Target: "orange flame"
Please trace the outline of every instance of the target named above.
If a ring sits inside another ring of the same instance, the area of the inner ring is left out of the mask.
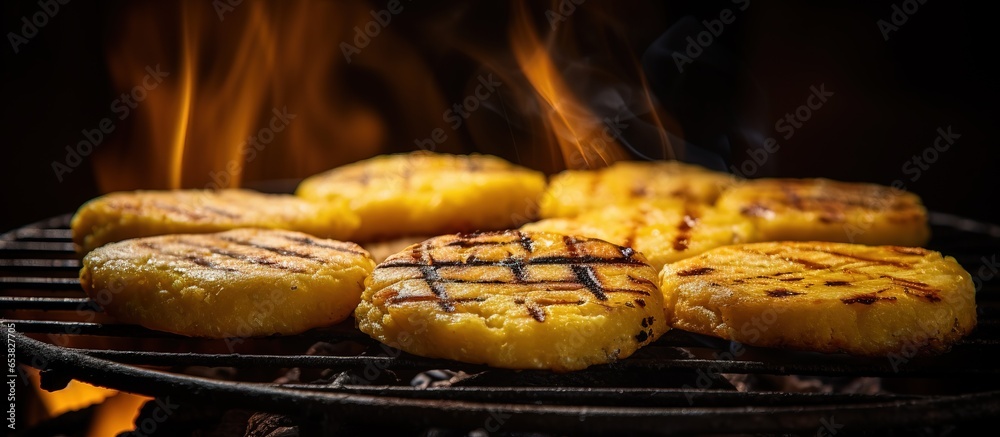
[[[112,436],[135,428],[134,422],[142,405],[151,398],[116,391],[73,380],[63,389],[52,392],[41,389],[39,370],[28,367],[23,368],[44,410],[45,417],[40,419],[52,418],[96,404],[91,426],[86,435],[96,437]]]
[[[549,32],[543,42],[532,22],[524,2],[514,2],[514,14],[510,34],[513,53],[521,70],[547,109],[544,113],[547,129],[553,136],[568,168],[590,168],[603,167],[629,156],[613,126],[609,126],[609,119],[600,117],[593,109],[579,100],[568,86],[562,72],[553,56],[558,51],[567,52],[572,50],[570,38],[560,38],[560,33],[570,28],[568,21],[571,17],[558,15],[561,25]],[[657,110],[648,90],[648,86],[640,68],[636,68],[635,74],[643,92],[641,105],[652,115],[654,123],[659,127],[659,138],[666,156],[672,157],[672,151]],[[547,13],[551,17],[564,2],[555,1]]]
[[[116,87],[126,92],[112,103],[116,116],[111,118],[121,132],[93,158],[99,187],[104,191],[143,188],[218,188],[239,186],[248,179],[276,179],[302,177],[379,153],[389,142],[386,118],[367,97],[354,95],[348,72],[379,78],[401,108],[418,108],[393,126],[410,138],[426,132],[446,105],[434,86],[432,71],[389,26],[381,27],[376,37],[362,38],[364,52],[352,56],[350,64],[338,44],[354,44],[377,12],[362,0],[338,2],[246,2],[220,12],[212,6],[221,2],[146,3],[129,5],[121,34],[109,51],[110,68]],[[150,71],[163,71],[158,80],[149,80]]]

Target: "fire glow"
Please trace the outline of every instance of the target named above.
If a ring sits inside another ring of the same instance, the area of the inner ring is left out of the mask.
[[[436,114],[446,114],[453,106],[431,63],[401,33],[404,19],[417,14],[416,5],[404,2],[394,9],[381,10],[361,1],[331,2],[297,2],[247,2],[229,6],[222,13],[201,3],[185,2],[172,9],[154,4],[129,5],[127,20],[109,49],[109,67],[116,89],[129,90],[142,84],[150,67],[170,73],[154,90],[143,93],[144,101],[129,108],[118,129],[94,157],[94,173],[102,192],[143,188],[227,188],[245,185],[245,181],[300,178],[380,153],[405,150],[443,124]],[[504,92],[537,108],[525,130],[534,147],[557,153],[556,165],[548,169],[601,167],[628,156],[620,135],[629,114],[598,114],[578,91],[568,86],[563,72],[573,51],[574,20],[607,15],[595,5],[591,14],[580,6],[550,29],[543,23],[546,15],[531,13],[523,2],[513,5],[508,48],[490,49],[465,47],[462,41],[451,42],[452,49],[496,70]],[[442,151],[509,148],[508,126],[480,135],[438,135]],[[640,92],[628,97],[661,128],[660,116],[640,72],[629,78]],[[356,81],[374,82],[379,96],[358,95]],[[673,156],[665,135],[658,138],[668,158]],[[593,76],[615,76],[595,69]],[[506,96],[490,94],[489,99],[510,99]],[[454,115],[444,123],[455,127]]]
[[[517,163],[548,171],[602,167],[630,156],[623,131],[641,115],[657,131],[652,140],[667,159],[675,156],[663,128],[664,119],[633,56],[628,53],[630,77],[573,62],[583,51],[576,46],[574,30],[594,31],[609,14],[597,5],[564,10],[554,1],[548,11],[560,10],[558,25],[546,26],[548,14],[530,10],[525,2],[513,3],[505,48],[476,47],[459,38],[444,38],[437,50],[455,52],[472,60],[483,68],[468,81],[469,95],[457,98],[446,91],[440,68],[405,35],[405,19],[419,19],[416,2],[380,10],[361,0],[331,2],[228,2],[221,11],[207,2],[130,3],[108,50],[109,70],[115,89],[123,91],[112,105],[112,125],[98,127],[101,138],[92,143],[94,173],[101,192],[141,189],[234,188],[249,181],[300,178],[381,153],[410,150],[431,132],[430,146],[442,152],[516,150],[515,129],[538,152]],[[68,400],[83,395],[93,403],[105,401],[93,418],[104,433],[131,423],[145,399],[78,384],[46,395],[62,407],[49,408],[50,415],[82,407]],[[579,90],[565,72],[569,68],[627,89],[603,87]],[[149,71],[163,71],[150,88]],[[577,20],[589,19],[590,26],[573,26]],[[491,117],[502,122],[491,124],[482,121]],[[519,117],[520,126],[509,117]]]

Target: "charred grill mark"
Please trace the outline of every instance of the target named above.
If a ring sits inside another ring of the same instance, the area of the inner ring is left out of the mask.
[[[829,280],[824,283],[827,286],[835,287],[851,285],[849,281],[837,280]]]
[[[648,192],[647,187],[639,184],[634,184],[629,192],[630,198],[638,198],[647,196]]]
[[[779,281],[786,282],[795,282],[803,280],[804,278],[799,277],[796,277],[792,278],[780,278]]]
[[[532,304],[527,304],[526,308],[528,312],[536,321],[540,322],[544,322],[546,317],[545,311],[540,307],[536,305]]]
[[[606,301],[608,298],[592,266],[571,265],[571,268],[580,283],[584,285],[598,300]]]
[[[866,305],[870,305],[878,301],[894,301],[897,299],[894,297],[882,297],[878,296],[874,293],[869,293],[847,298],[841,299],[842,302],[846,304],[853,304],[858,303]]]
[[[783,260],[801,265],[807,268],[812,270],[816,270],[829,269],[831,266],[803,259],[798,258],[782,257]]]
[[[422,278],[432,292],[438,298],[438,303],[442,310],[446,312],[453,312],[455,309],[448,296],[445,288],[440,282],[442,279],[438,271],[433,258],[427,249],[424,244],[415,246],[411,255],[416,259],[420,259],[425,262],[419,268]]]
[[[773,290],[769,290],[766,292],[768,296],[776,298],[781,298],[790,296],[801,295],[805,293],[790,290],[786,289],[775,289]]]
[[[547,265],[577,265],[581,264],[608,265],[643,265],[645,264],[632,258],[606,258],[590,256],[576,257],[551,256],[545,257],[534,258],[529,261],[530,264]],[[471,259],[465,262],[459,261],[437,261],[435,265],[439,267],[474,266],[481,266],[508,267],[510,260],[506,259],[495,261],[475,259]],[[420,267],[424,265],[407,260],[394,260],[385,262],[378,267],[393,268]]]
[[[912,265],[905,263],[896,261],[879,259],[864,257],[835,251],[816,249],[810,249],[810,250],[850,259],[866,262],[879,265],[889,265],[906,269],[911,269]]]
[[[522,247],[528,253],[532,253],[534,249],[534,241],[529,237],[531,236],[526,235],[519,231],[515,231],[515,235],[517,236],[520,243]]]
[[[684,277],[691,276],[701,276],[715,271],[715,268],[705,267],[700,267],[681,271],[676,273],[676,276]]]
[[[206,258],[191,254],[178,254],[167,252],[161,246],[154,243],[146,242],[138,243],[139,246],[155,252],[161,255],[176,259],[182,259],[199,266],[215,270],[230,272],[238,272],[239,270],[214,262]]]
[[[633,302],[643,308],[646,306],[644,299],[634,299]]]
[[[281,238],[289,241],[311,246],[323,248],[335,251],[360,255],[366,255],[366,253],[352,248],[352,245],[342,245],[344,246],[327,244],[310,238],[288,235],[281,235]]]
[[[470,297],[468,298],[457,298],[451,299],[451,302],[456,303],[465,303],[476,302],[478,303],[487,301],[485,297]]]
[[[844,214],[840,211],[833,208],[826,208],[819,216],[820,222],[827,224],[840,223],[844,222],[846,218]]]
[[[538,305],[544,307],[548,306],[565,305],[575,305],[577,306],[585,304],[587,301],[582,299],[576,300],[556,300],[541,298],[543,299],[536,299],[534,302]]]
[[[687,249],[690,243],[691,233],[692,229],[697,225],[698,219],[696,215],[689,211],[686,211],[678,226],[678,233],[675,237],[673,244],[674,251],[682,251]]]
[[[515,241],[480,241],[465,239],[459,236],[457,240],[448,243],[443,246],[454,247],[468,248],[484,246],[501,246],[515,244]]]
[[[200,208],[204,210],[208,211],[219,216],[225,217],[231,219],[238,219],[242,217],[238,214],[232,213],[223,209],[211,206],[201,206]]]
[[[577,244],[578,240],[574,237],[567,235],[563,235],[562,238],[565,247],[569,257],[547,257],[550,258],[558,258],[567,259],[570,263],[574,259],[578,257],[578,249]]]
[[[509,265],[514,278],[517,283],[527,283],[527,274],[525,266],[522,260],[512,259]]]
[[[180,208],[179,207],[161,202],[154,202],[152,207],[165,211],[174,213],[196,221],[205,219],[207,217],[205,215],[192,211]]]
[[[247,254],[243,254],[227,250],[213,246],[200,244],[196,242],[185,240],[177,240],[177,243],[184,246],[206,250],[214,254],[238,260],[251,264],[260,265],[280,270],[291,271],[297,273],[306,273],[306,270],[296,266],[287,266],[273,259],[261,256]]]
[[[881,275],[878,277],[889,279],[895,285],[902,286],[904,293],[925,299],[930,302],[937,302],[941,301],[940,290],[936,289],[925,283],[916,281],[907,280],[887,275]],[[919,291],[919,293],[911,291],[913,290]]]
[[[224,266],[217,263],[211,261],[204,258],[199,257],[195,255],[189,255],[181,257],[197,265],[211,269],[217,270],[221,270],[229,272],[235,272],[239,270]]]
[[[418,295],[416,296],[394,296],[386,300],[387,304],[394,305],[398,304],[418,302],[433,301],[438,301],[438,297],[433,295]]]
[[[644,278],[639,278],[633,277],[630,273],[628,276],[627,274],[627,279],[632,283],[644,286],[655,287],[655,284],[651,281]]]
[[[220,239],[237,245],[249,247],[270,252],[284,256],[293,257],[303,259],[308,259],[323,264],[328,263],[325,259],[317,257],[313,254],[297,252],[292,250],[269,246],[247,241],[240,240],[232,237],[224,236],[218,238]]]
[[[622,293],[638,295],[643,296],[650,296],[649,292],[643,290],[639,290],[624,288],[612,288],[610,289],[606,288],[602,290],[605,293]]]

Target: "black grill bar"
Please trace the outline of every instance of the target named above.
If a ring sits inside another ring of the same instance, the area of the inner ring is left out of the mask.
[[[618,371],[651,370],[656,371],[705,370],[711,369],[716,372],[779,375],[851,376],[912,377],[952,377],[1000,374],[1000,370],[992,360],[982,359],[980,353],[970,354],[966,358],[977,361],[978,365],[955,367],[953,360],[911,363],[893,368],[889,359],[865,363],[839,364],[799,362],[795,360],[772,361],[697,359],[676,358],[668,360],[649,358],[634,358],[603,366],[593,366],[591,370],[611,369]],[[421,358],[404,353],[397,357],[381,356],[256,355],[248,354],[215,354],[73,349],[77,352],[89,356],[127,364],[158,366],[194,366],[256,368],[283,368],[290,367],[330,369],[340,371],[370,367],[389,370],[415,370],[443,368],[471,372],[487,370],[486,367],[452,361]]]
[[[0,259],[0,268],[8,268],[29,269],[33,268],[44,269],[57,269],[78,270],[81,266],[79,261],[74,259]]]
[[[450,400],[508,403],[521,402],[527,397],[535,401],[565,405],[589,405],[655,407],[690,407],[694,398],[698,403],[719,406],[775,406],[822,405],[830,403],[859,404],[874,402],[927,399],[929,396],[901,395],[831,394],[827,393],[795,393],[775,391],[745,392],[726,390],[655,388],[579,388],[568,389],[561,387],[486,387],[466,386],[442,388],[424,388],[396,386],[289,384],[270,384],[270,386],[336,393],[348,393],[416,399],[435,399],[446,398]]]
[[[17,345],[19,355],[46,360],[51,372],[72,373],[98,385],[126,388],[151,395],[202,403],[215,403],[253,410],[263,409],[287,414],[312,416],[325,415],[343,423],[361,423],[374,426],[400,422],[423,427],[445,426],[466,429],[479,429],[489,417],[502,417],[504,432],[535,431],[563,433],[567,430],[582,429],[589,433],[641,433],[658,435],[696,432],[731,433],[737,430],[745,432],[814,431],[835,416],[840,423],[850,423],[855,430],[889,426],[894,427],[954,422],[969,417],[989,417],[1000,413],[1000,392],[993,391],[953,396],[939,396],[927,399],[897,400],[860,404],[808,405],[765,407],[696,407],[682,408],[654,407],[624,407],[475,402],[439,399],[412,399],[349,393],[325,393],[320,391],[227,382],[160,372],[156,378],[150,378],[147,370],[78,354],[20,336]]]
[[[0,297],[0,310],[63,310],[74,311],[84,308],[93,308],[95,304],[89,298],[66,298],[44,297]]]
[[[788,431],[814,433],[826,419],[850,425],[852,431],[918,424],[931,425],[992,416],[1000,412],[1000,392],[992,391],[954,395],[795,393],[776,391],[735,391],[726,382],[704,389],[666,385],[667,375],[674,375],[727,374],[755,376],[778,375],[805,375],[829,378],[884,377],[883,381],[946,380],[982,378],[993,382],[1000,370],[992,358],[1000,345],[1000,281],[983,281],[977,297],[980,318],[975,332],[955,345],[951,352],[937,357],[914,357],[895,364],[885,357],[865,358],[746,347],[742,356],[725,358],[730,342],[674,330],[626,360],[562,376],[540,371],[513,371],[414,356],[384,347],[357,330],[350,322],[293,336],[239,339],[246,342],[348,342],[359,346],[339,349],[344,356],[291,354],[181,353],[154,351],[162,341],[170,351],[181,345],[202,342],[213,352],[224,339],[194,339],[126,324],[49,320],[20,320],[31,311],[51,311],[89,321],[101,309],[84,295],[75,274],[81,265],[72,244],[66,215],[0,235],[0,315],[17,324],[18,357],[23,363],[46,362],[43,378],[59,380],[72,378],[145,395],[171,396],[199,403],[216,402],[237,407],[299,415],[318,415],[342,422],[375,427],[404,422],[411,428],[480,429],[490,417],[504,417],[504,432],[601,433],[742,433]],[[202,379],[157,369],[180,369],[191,366],[281,371],[288,368],[319,369],[355,376],[370,368],[407,375],[435,369],[461,370],[474,376],[451,387],[417,388],[404,385],[280,384]],[[973,274],[1000,251],[1000,228],[944,214],[931,213],[934,237],[929,247],[955,257]],[[98,349],[62,347],[34,339],[101,337]],[[626,381],[615,374],[651,379],[647,387],[613,385]],[[113,347],[119,339],[132,347],[147,338],[147,350],[121,350]]]
[[[0,290],[9,289],[53,290],[79,290],[81,285],[78,278],[50,277],[0,277]]]

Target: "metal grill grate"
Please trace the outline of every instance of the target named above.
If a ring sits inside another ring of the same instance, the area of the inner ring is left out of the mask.
[[[0,235],[0,315],[16,324],[18,357],[25,364],[42,369],[45,388],[58,388],[71,378],[126,391],[202,404],[215,404],[315,418],[348,426],[392,427],[414,430],[437,428],[465,430],[484,428],[490,431],[564,433],[572,432],[711,433],[790,431],[814,433],[833,422],[855,431],[907,426],[945,424],[1000,414],[1000,392],[994,389],[1000,369],[991,358],[998,352],[1000,312],[999,287],[987,274],[1000,245],[1000,228],[944,214],[932,214],[934,237],[928,247],[956,257],[977,278],[979,319],[977,330],[942,357],[869,359],[734,346],[728,342],[675,330],[624,361],[566,374],[537,371],[517,372],[412,356],[385,348],[353,328],[352,322],[291,337],[242,339],[235,341],[192,339],[130,325],[103,322],[99,307],[82,293],[76,276],[79,266],[68,232],[68,216],[58,217]],[[887,386],[929,381],[954,385],[950,391],[934,390],[904,394],[801,393],[754,389],[739,391],[722,374],[735,374],[739,378],[766,378],[770,375],[810,375],[830,384],[862,377],[882,377]],[[463,371],[474,376],[443,387],[419,388],[409,385],[413,376],[435,369]],[[269,383],[290,368],[311,369],[324,383]],[[184,370],[192,366],[236,369],[224,379],[189,376]],[[325,342],[328,349],[317,354],[301,354],[315,342]]]

